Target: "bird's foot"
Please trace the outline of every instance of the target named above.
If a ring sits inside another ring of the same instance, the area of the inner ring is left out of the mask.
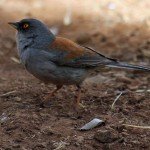
[[[40,104],[41,107],[46,108],[50,107],[52,104],[52,102],[50,100],[53,95],[53,93],[50,93],[48,94],[42,98],[42,100]]]
[[[50,97],[46,95],[46,96],[43,97],[40,103],[40,106],[44,108],[46,108],[51,107],[52,103],[50,100]]]

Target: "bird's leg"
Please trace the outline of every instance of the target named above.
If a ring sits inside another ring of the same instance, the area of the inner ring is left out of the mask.
[[[80,103],[82,91],[81,93],[81,86],[77,86],[77,93],[76,104],[76,108],[82,107],[83,108],[85,107]]]
[[[44,97],[44,102],[46,102],[53,96],[54,96],[57,91],[62,88],[62,85],[57,85],[55,90],[50,93]]]

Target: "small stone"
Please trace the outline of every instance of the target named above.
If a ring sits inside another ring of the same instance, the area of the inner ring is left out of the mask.
[[[78,146],[80,146],[80,144],[82,144],[84,140],[84,137],[82,136],[78,136],[77,135],[75,144]]]
[[[119,138],[117,133],[116,133],[113,131],[104,130],[100,130],[94,135],[94,139],[95,139],[100,142],[103,143],[109,143],[113,142]]]
[[[54,142],[53,145],[55,149],[56,150],[61,150],[59,149],[65,150],[67,145],[68,145],[70,144],[63,141],[59,141],[61,142]]]
[[[43,128],[42,127],[41,132],[47,135],[49,135],[49,136],[54,134],[54,132],[50,126],[47,126]]]
[[[16,97],[14,98],[16,102],[20,102],[22,99],[20,97]]]
[[[77,138],[78,142],[82,143],[84,141],[84,137],[82,136],[78,136]]]
[[[2,115],[0,117],[0,123],[2,123],[6,122],[9,118],[6,113],[2,113]]]

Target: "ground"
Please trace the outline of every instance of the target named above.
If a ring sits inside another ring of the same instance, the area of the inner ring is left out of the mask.
[[[6,21],[18,18],[14,15],[13,17],[9,17],[8,13],[1,13],[1,18],[5,20],[0,32],[0,39],[1,43],[0,48],[0,119],[0,149],[5,150],[57,150],[61,149],[70,150],[77,150],[84,149],[91,150],[98,149],[111,150],[150,149],[150,129],[147,127],[150,126],[150,74],[146,72],[133,71],[116,69],[110,69],[104,72],[102,72],[96,77],[91,79],[87,79],[83,85],[81,102],[86,107],[75,112],[73,103],[74,104],[76,88],[73,86],[64,86],[54,97],[50,99],[51,103],[48,109],[41,107],[40,102],[47,93],[52,91],[56,87],[53,85],[45,85],[26,71],[22,65],[18,63],[18,58],[16,50],[15,33],[12,28],[5,24]],[[54,20],[54,22],[59,29],[59,35],[70,39],[82,45],[86,45],[94,48],[98,51],[106,55],[129,63],[150,66],[150,33],[148,23],[126,23],[118,22],[112,25],[99,20],[89,21],[89,18],[76,16],[71,25],[67,26],[58,21]],[[88,131],[80,131],[79,129],[85,124],[95,118],[103,119],[105,123],[95,128]],[[112,104],[116,98],[122,91],[122,94],[114,105],[114,109],[110,109]],[[44,19],[50,28],[53,24],[53,20]],[[139,127],[130,127],[126,125],[134,125]]]

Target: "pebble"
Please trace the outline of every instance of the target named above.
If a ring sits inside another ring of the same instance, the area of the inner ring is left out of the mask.
[[[115,131],[105,130],[100,130],[94,135],[94,139],[95,139],[100,142],[103,143],[110,143],[115,141],[119,138],[117,133],[113,132]]]

